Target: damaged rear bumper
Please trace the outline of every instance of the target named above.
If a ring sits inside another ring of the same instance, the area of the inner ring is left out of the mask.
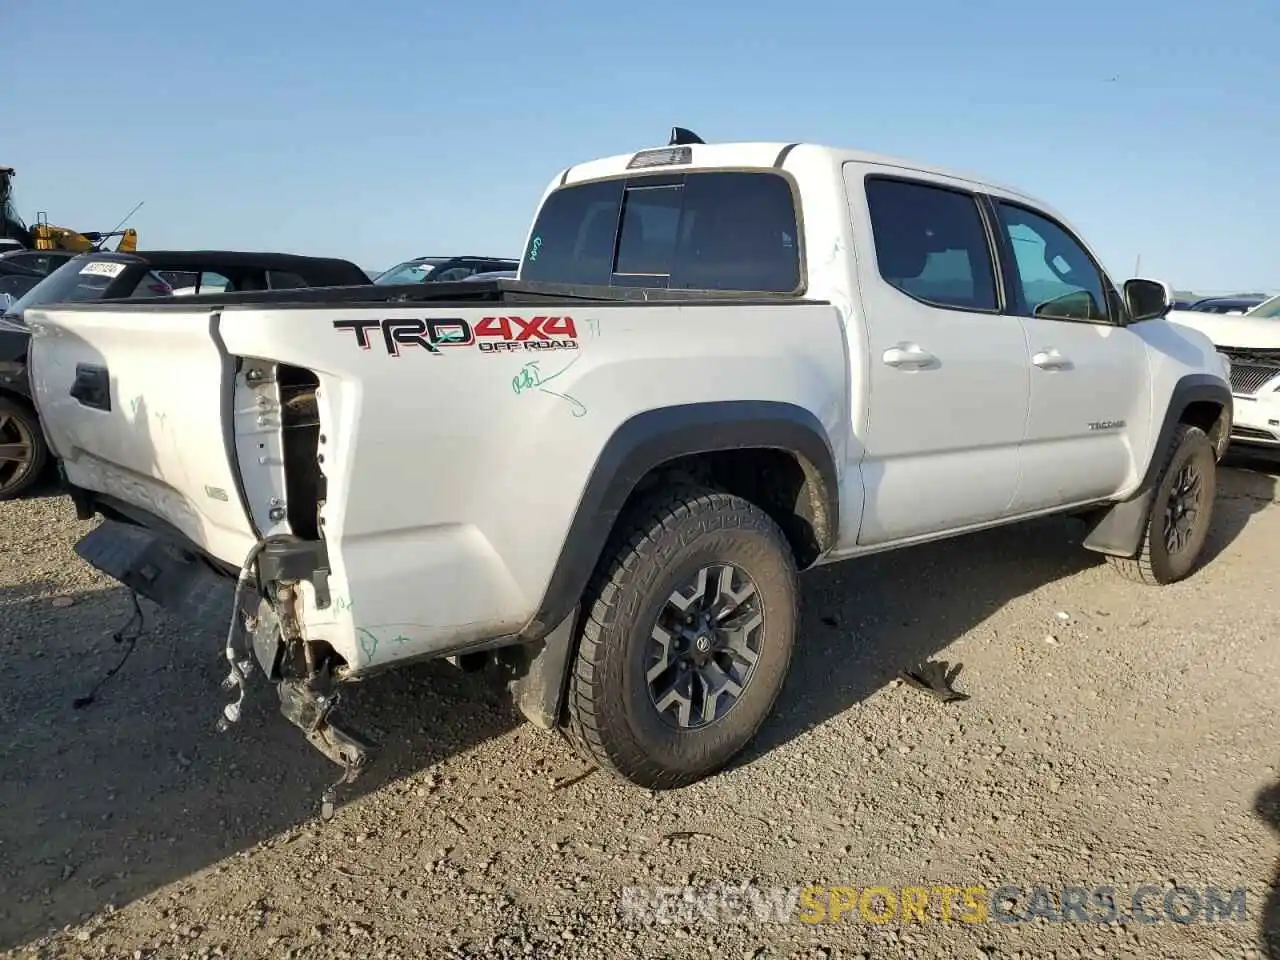
[[[76,544],[74,550],[85,562],[182,619],[194,623],[225,622],[234,597],[235,581],[223,573],[217,572],[199,555],[185,549],[172,539],[157,534],[147,528],[107,518]]]
[[[322,814],[332,815],[336,787],[354,779],[369,762],[375,747],[361,735],[339,728],[331,718],[339,699],[334,671],[338,666],[328,649],[318,650],[303,637],[296,615],[299,581],[306,579],[327,605],[327,571],[323,544],[288,538],[263,540],[237,576],[184,544],[177,536],[109,517],[77,543],[74,551],[87,563],[181,619],[200,628],[228,625],[225,653],[231,670],[222,689],[240,691],[237,700],[224,706],[219,724],[221,730],[238,721],[248,677],[258,669],[276,685],[282,714],[301,730],[314,747],[343,769],[343,775],[323,796]]]

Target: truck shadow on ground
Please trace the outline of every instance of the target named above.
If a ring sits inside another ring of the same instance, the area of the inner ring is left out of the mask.
[[[1278,861],[1260,916],[1259,941],[1265,960],[1280,960],[1280,861]],[[1280,837],[1280,783],[1276,783],[1259,794],[1255,802],[1255,813]]]
[[[28,636],[0,630],[0,650],[8,662],[0,677],[0,771],[0,889],[0,952],[114,904],[119,906],[317,817],[321,793],[339,771],[305,743],[301,733],[280,716],[273,689],[256,677],[242,720],[224,734],[214,728],[223,703],[232,698],[218,688],[226,669],[220,631],[184,632],[144,600],[147,627],[125,667],[103,685],[94,702],[82,710],[72,705],[120,661],[125,648],[112,642],[111,632],[128,621],[131,607],[124,589],[65,595],[54,606],[51,585],[39,583],[0,590],[0,622],[15,622],[14,610],[23,606],[22,622],[36,625]],[[438,662],[391,673],[344,691],[343,712],[382,748],[370,769],[339,795],[343,805],[515,728],[518,716],[486,678]]]
[[[1083,524],[1061,517],[1028,522],[816,569],[803,576],[805,612],[788,680],[774,714],[735,765],[748,763],[854,706],[896,678],[900,672],[932,657],[1016,598],[1053,582],[1105,563],[1105,558],[1082,548]],[[1267,474],[1230,468],[1219,470],[1214,517],[1197,574],[1229,547],[1256,514],[1276,499],[1277,479]],[[963,672],[956,687],[967,690]]]
[[[7,667],[0,675],[0,810],[0,888],[0,951],[114,905],[122,905],[316,819],[320,794],[337,774],[279,714],[272,688],[258,681],[240,723],[220,735],[214,725],[227,696],[218,687],[226,671],[221,623],[199,632],[181,627],[146,602],[147,626],[131,658],[85,709],[72,708],[122,657],[110,634],[130,618],[128,593],[119,588],[65,595],[53,583],[39,582],[0,589],[0,649]],[[941,650],[1018,595],[1104,561],[1080,547],[1078,525],[1058,518],[883,555],[814,572],[803,579],[806,613],[801,644],[778,709],[742,762],[755,758],[873,694],[905,667]],[[514,729],[519,717],[489,675],[464,673],[444,664],[428,664],[376,677],[344,692],[343,714],[382,747],[372,766],[340,798],[347,804]],[[1221,552],[1274,496],[1274,479],[1224,472],[1210,551]],[[562,759],[548,737],[548,762]]]

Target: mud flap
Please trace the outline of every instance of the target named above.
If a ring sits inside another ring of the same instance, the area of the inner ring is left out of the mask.
[[[1100,512],[1090,522],[1082,545],[1087,549],[1094,552],[1122,558],[1134,558],[1140,551],[1155,494],[1155,487],[1145,490],[1129,500],[1118,503]]]
[[[198,556],[181,548],[171,540],[143,527],[105,519],[100,525],[80,540],[74,547],[75,553],[91,566],[186,621],[219,626],[226,621],[234,596],[234,581],[215,572]]]
[[[504,651],[511,674],[507,685],[515,705],[529,722],[543,729],[552,730],[558,723],[568,677],[568,665],[578,620],[579,608],[575,607],[546,637],[539,641],[510,648]]]

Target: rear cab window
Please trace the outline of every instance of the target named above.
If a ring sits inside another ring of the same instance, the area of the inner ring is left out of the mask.
[[[540,210],[520,267],[522,280],[569,284],[793,294],[803,290],[797,207],[789,179],[770,171],[692,171],[674,175],[665,172],[567,185],[550,193]]]

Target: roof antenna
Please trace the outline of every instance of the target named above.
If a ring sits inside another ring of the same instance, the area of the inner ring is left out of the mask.
[[[670,137],[669,145],[702,144],[706,143],[696,134],[685,127],[673,126]]]

